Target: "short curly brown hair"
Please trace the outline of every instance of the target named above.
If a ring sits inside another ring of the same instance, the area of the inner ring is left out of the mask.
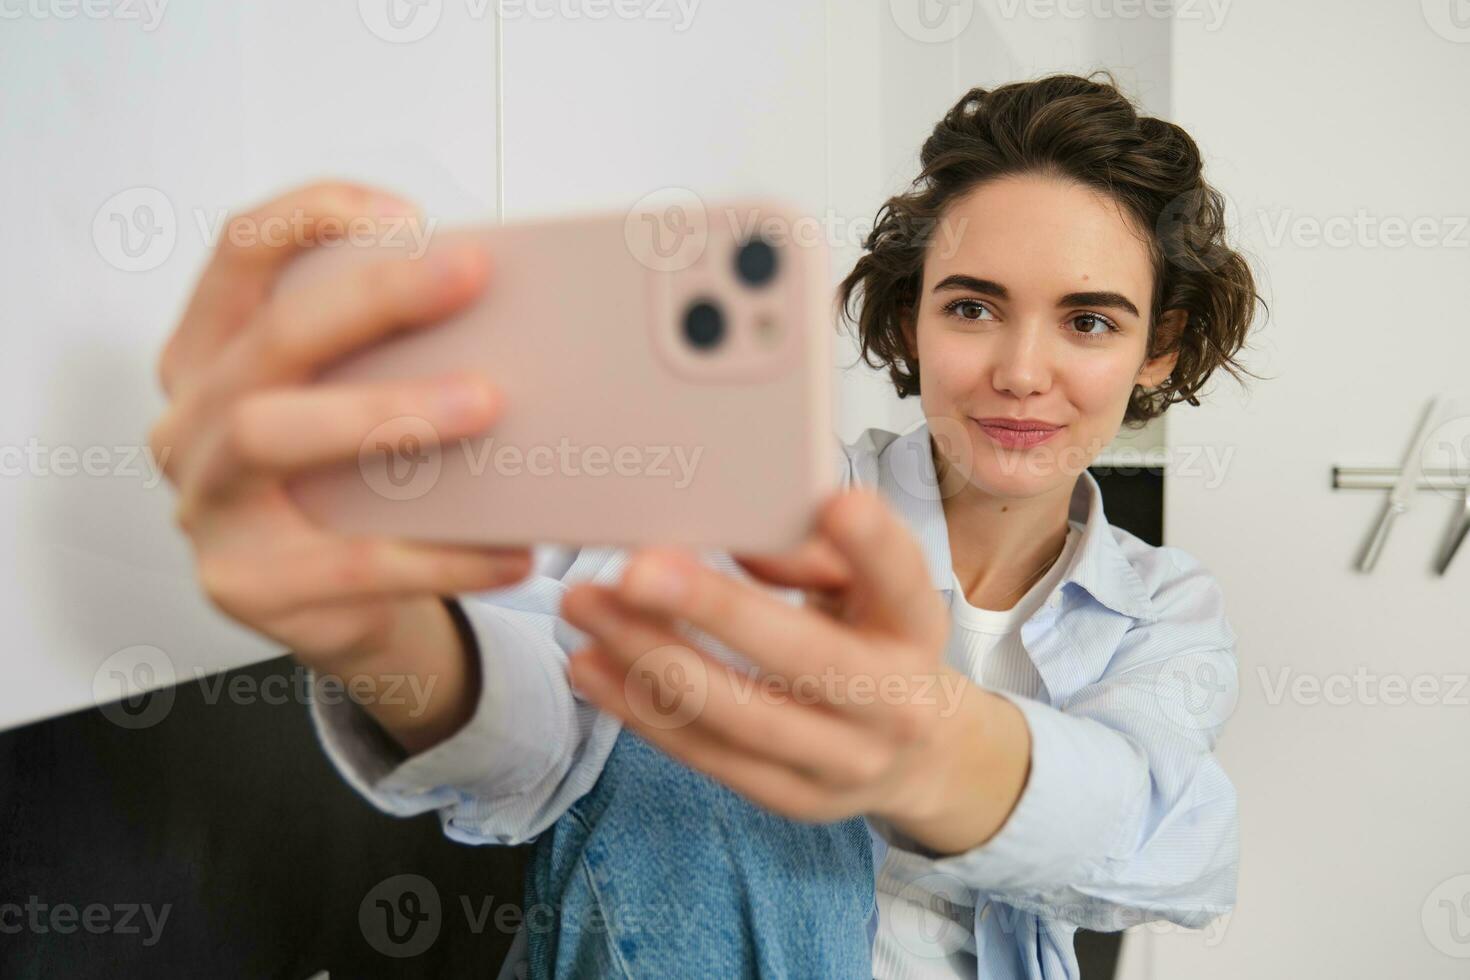
[[[900,398],[920,393],[919,366],[901,325],[917,309],[927,245],[947,206],[982,183],[999,177],[1030,173],[1067,178],[1108,194],[1148,232],[1155,275],[1147,344],[1149,359],[1177,350],[1179,356],[1171,375],[1156,389],[1135,386],[1123,419],[1124,427],[1140,427],[1180,400],[1199,405],[1195,394],[1218,367],[1238,379],[1247,372],[1237,360],[1260,298],[1248,262],[1225,243],[1225,199],[1203,179],[1201,155],[1195,141],[1178,125],[1140,114],[1105,71],[1105,82],[1063,73],[988,90],[973,87],[947,112],[921,147],[922,170],[907,192],[889,198],[880,208],[863,255],[839,286],[837,299],[843,318],[856,325],[863,360],[876,369],[886,367]],[[1161,313],[1183,310],[1182,328],[1165,337],[1158,329]]]

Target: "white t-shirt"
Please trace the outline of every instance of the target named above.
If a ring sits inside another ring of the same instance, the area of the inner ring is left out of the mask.
[[[973,894],[929,873],[927,859],[890,847],[876,880],[879,925],[874,944],[873,975],[877,980],[974,980],[976,973]],[[1010,610],[997,611],[971,606],[952,570],[952,632],[945,658],[949,665],[983,686],[1033,698],[1041,697],[1043,683],[1020,639],[1020,627],[1042,606],[1070,570],[1081,538],[1082,525],[1072,520],[1062,553],[1047,572]],[[978,913],[990,914],[989,902]]]

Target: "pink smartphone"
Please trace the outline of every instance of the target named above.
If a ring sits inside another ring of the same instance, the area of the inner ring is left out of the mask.
[[[434,541],[500,545],[544,543],[627,546],[654,543],[766,553],[793,547],[809,532],[819,502],[836,487],[831,391],[831,298],[825,246],[791,206],[762,199],[705,205],[689,194],[648,203],[631,211],[436,232],[428,239],[427,252],[464,238],[481,242],[491,258],[490,284],[475,304],[436,326],[399,335],[344,358],[319,377],[335,382],[415,378],[464,367],[484,372],[507,398],[501,418],[481,435],[438,445],[427,420],[400,420],[394,438],[366,437],[357,461],[306,473],[289,484],[291,495],[312,518],[333,529]],[[341,244],[308,250],[287,269],[281,290],[411,245],[387,235],[372,245]]]

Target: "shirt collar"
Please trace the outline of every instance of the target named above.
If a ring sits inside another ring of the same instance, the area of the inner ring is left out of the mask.
[[[878,464],[878,481],[885,496],[905,518],[920,545],[935,588],[948,591],[952,588],[952,565],[946,523],[931,451],[927,421],[893,439],[881,452]],[[1072,568],[1057,588],[1074,583],[1111,611],[1147,622],[1156,618],[1146,589],[1118,543],[1105,514],[1101,489],[1091,471],[1084,470],[1078,479],[1069,506],[1069,519],[1083,526]]]

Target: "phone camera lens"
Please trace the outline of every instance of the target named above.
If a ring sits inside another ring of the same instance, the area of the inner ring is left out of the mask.
[[[723,315],[718,306],[706,300],[694,302],[684,316],[684,333],[689,344],[697,350],[706,351],[718,346],[723,339],[725,328]]]
[[[759,238],[753,238],[741,245],[736,254],[736,270],[740,280],[752,287],[760,287],[767,283],[774,277],[777,267],[777,254],[775,249],[767,242]]]

